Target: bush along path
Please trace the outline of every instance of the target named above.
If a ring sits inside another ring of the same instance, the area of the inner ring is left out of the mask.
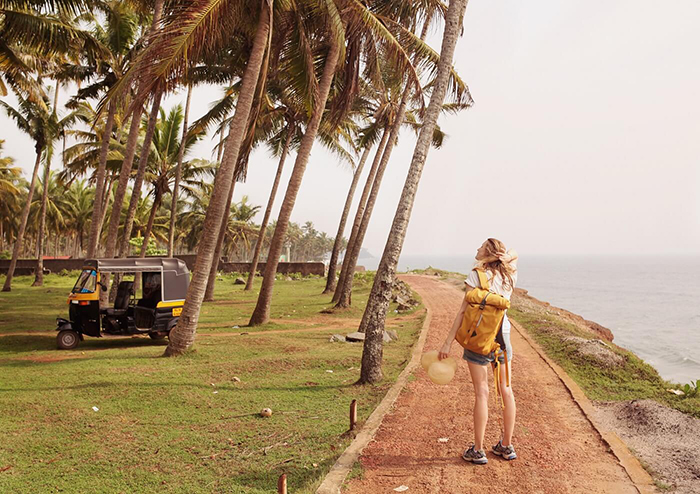
[[[402,486],[408,487],[407,492],[472,492],[496,488],[502,492],[538,492],[637,493],[637,489],[555,373],[528,343],[515,330],[511,336],[514,348],[513,369],[513,384],[518,410],[514,442],[519,458],[509,463],[488,452],[489,465],[481,466],[466,463],[459,457],[473,439],[472,417],[473,391],[466,363],[462,359],[459,344],[453,344],[452,355],[460,361],[456,376],[450,384],[443,386],[434,385],[421,368],[416,371],[415,380],[406,387],[390,413],[386,415],[375,437],[360,457],[361,468],[348,482],[344,491],[349,493],[390,492]],[[408,275],[403,277],[420,296],[433,315],[424,351],[439,348],[449,329],[463,297],[462,291],[434,277]],[[488,444],[494,444],[500,439],[500,403],[492,391],[490,399],[490,418],[486,436]]]

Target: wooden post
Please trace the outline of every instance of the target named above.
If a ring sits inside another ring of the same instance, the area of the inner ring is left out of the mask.
[[[353,399],[350,405],[350,430],[354,430],[356,425],[357,417],[357,401]]]
[[[277,491],[278,489],[278,494],[287,494],[287,479],[286,474],[283,473],[279,478],[278,480],[278,484]]]

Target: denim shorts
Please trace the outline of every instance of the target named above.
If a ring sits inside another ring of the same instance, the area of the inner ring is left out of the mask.
[[[478,365],[487,365],[495,361],[495,355],[493,351],[487,355],[478,354],[467,349],[464,349],[463,359]],[[496,340],[500,345],[502,349],[505,348],[509,363],[512,359],[513,354],[512,351],[512,346],[510,340],[510,332],[507,333],[499,332],[497,336]],[[498,358],[498,359],[501,364],[505,363],[505,359],[502,353]]]

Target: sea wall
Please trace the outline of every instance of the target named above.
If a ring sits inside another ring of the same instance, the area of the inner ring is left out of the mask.
[[[312,275],[325,276],[325,265],[321,262],[279,262],[277,269],[277,273],[287,274],[298,273],[303,276]],[[84,263],[84,259],[44,259],[44,268],[46,272],[56,273],[65,270],[78,270],[82,269]],[[243,262],[226,262],[222,260],[219,263],[218,269],[226,273],[235,272],[248,273],[251,267],[251,263]],[[15,271],[15,275],[30,275],[34,273],[37,261],[34,259],[22,259],[17,262]],[[193,270],[196,260],[196,255],[174,256],[184,261],[191,272]],[[10,264],[10,260],[0,260],[0,273],[6,274]],[[258,264],[258,272],[263,272],[266,264],[264,261]]]

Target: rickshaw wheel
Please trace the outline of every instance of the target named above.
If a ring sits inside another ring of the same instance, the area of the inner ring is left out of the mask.
[[[57,336],[57,345],[59,349],[67,349],[67,350],[75,348],[78,344],[80,340],[77,332],[72,330],[61,330]]]
[[[167,335],[163,332],[151,332],[149,333],[148,333],[150,338],[154,340],[161,340],[165,338],[166,336]]]

